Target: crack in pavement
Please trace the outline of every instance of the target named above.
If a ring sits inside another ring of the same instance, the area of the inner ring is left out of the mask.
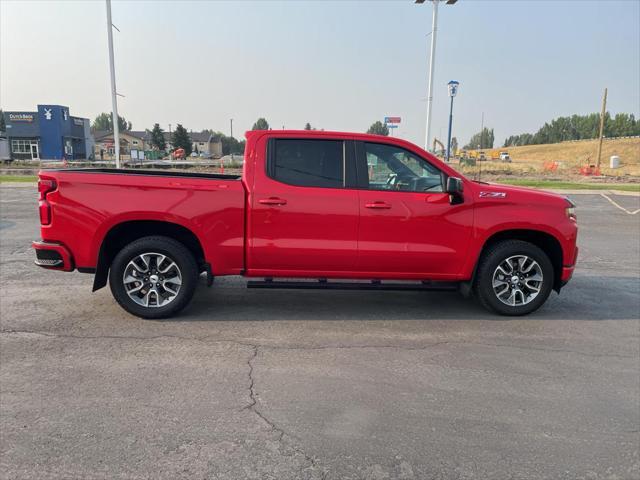
[[[285,442],[285,436],[300,442],[301,440],[293,435],[287,433],[280,427],[267,417],[256,407],[257,403],[255,388],[254,372],[253,362],[258,355],[259,345],[233,340],[216,340],[208,343],[229,343],[251,348],[251,354],[247,361],[249,369],[249,386],[248,388],[250,403],[242,408],[241,411],[249,410],[261,419],[271,430],[277,434],[277,441],[283,446],[291,448],[297,453],[304,457],[307,464],[311,466],[314,472],[319,472],[321,480],[325,479],[328,473],[318,465],[318,460],[308,454],[303,450],[292,442]],[[143,340],[152,340],[164,338],[171,338],[183,340],[206,342],[208,337],[187,337],[175,335],[139,336],[120,336],[112,335],[86,336],[22,330],[0,330],[0,334],[27,334],[43,336],[51,338],[94,339],[120,339]],[[309,467],[305,467],[301,470],[305,470]]]
[[[31,330],[24,330],[2,329],[0,335],[35,335],[54,339],[95,340],[119,340],[152,341],[162,339],[174,339],[182,341],[192,341],[208,344],[234,344],[250,350],[246,361],[248,381],[247,391],[249,400],[247,404],[240,408],[240,412],[247,411],[255,415],[270,429],[279,445],[280,455],[287,456],[293,452],[300,456],[300,479],[305,474],[310,477],[318,476],[323,480],[327,478],[330,472],[324,468],[318,458],[309,454],[300,446],[303,440],[292,434],[287,432],[260,409],[256,387],[255,364],[259,356],[261,349],[270,350],[304,350],[375,349],[385,348],[412,351],[422,351],[446,345],[463,345],[531,350],[535,351],[581,355],[592,357],[611,357],[627,359],[638,359],[637,355],[587,353],[575,350],[543,348],[534,346],[523,346],[500,343],[477,342],[454,340],[433,342],[419,346],[409,346],[385,344],[336,345],[288,346],[268,345],[233,339],[225,339],[217,338],[213,335],[204,335],[196,336],[165,334],[149,336],[139,335],[86,335],[68,334]]]
[[[166,334],[151,336],[113,335],[85,335],[63,334],[39,331],[21,330],[10,330],[0,330],[0,334],[11,335],[29,334],[55,338],[88,339],[144,340],[156,340],[164,338],[169,338],[207,343],[230,343],[243,346],[275,350],[310,350],[355,349],[366,349],[385,348],[412,351],[417,351],[429,349],[443,345],[470,345],[490,347],[519,349],[555,353],[567,353],[596,358],[605,357],[629,359],[637,359],[638,355],[628,355],[609,353],[592,353],[569,349],[547,348],[524,345],[518,345],[482,342],[460,341],[453,340],[449,341],[432,342],[421,346],[392,345],[384,344],[340,345],[315,345],[308,346],[298,345],[288,346],[266,345],[232,339],[217,339],[212,335],[198,336],[186,336]]]
[[[280,444],[286,446],[285,436],[301,441],[294,436],[285,432],[282,428],[277,426],[274,422],[265,416],[257,407],[257,401],[255,389],[254,369],[253,362],[258,356],[259,349],[258,345],[252,345],[252,352],[247,361],[249,369],[248,375],[249,379],[249,385],[248,389],[250,402],[245,406],[241,410],[248,410],[255,414],[264,422],[278,435],[277,439]],[[298,453],[303,456],[306,461],[310,464],[313,469],[319,470],[321,479],[325,479],[328,473],[318,465],[317,459],[311,456],[295,445],[290,443],[289,446]]]

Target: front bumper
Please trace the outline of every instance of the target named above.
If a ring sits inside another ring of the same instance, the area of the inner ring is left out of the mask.
[[[31,243],[36,253],[36,259],[34,263],[42,268],[65,271],[70,271],[74,270],[74,263],[70,251],[63,245],[55,242],[39,241],[35,241]]]

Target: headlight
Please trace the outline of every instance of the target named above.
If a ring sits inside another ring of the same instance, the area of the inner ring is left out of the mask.
[[[575,222],[577,222],[577,217],[575,212],[575,208],[576,206],[568,197],[564,197],[567,203],[567,207],[565,209],[566,214],[569,219]]]

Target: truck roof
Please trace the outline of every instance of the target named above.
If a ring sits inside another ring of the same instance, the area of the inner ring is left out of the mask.
[[[294,130],[289,129],[285,130],[261,130],[245,131],[245,138],[255,140],[261,136],[265,135],[274,136],[287,136],[296,138],[308,138],[312,137],[327,138],[346,138],[357,139],[363,141],[383,141],[387,143],[423,149],[421,147],[413,143],[398,137],[393,137],[381,135],[353,132],[348,132],[317,130]]]

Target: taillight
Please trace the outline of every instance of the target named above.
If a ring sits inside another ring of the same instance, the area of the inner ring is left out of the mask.
[[[57,186],[55,180],[46,178],[40,178],[38,182],[39,202],[39,207],[40,221],[41,225],[49,225],[51,222],[51,208],[46,198],[47,194],[55,190]]]

